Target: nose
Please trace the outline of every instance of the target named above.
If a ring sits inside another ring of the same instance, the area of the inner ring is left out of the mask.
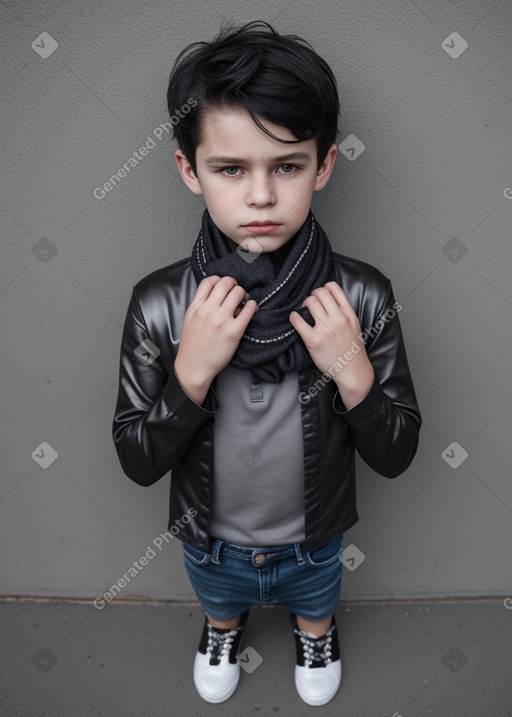
[[[275,203],[275,194],[272,179],[263,173],[256,173],[249,182],[247,194],[247,201],[248,205],[257,206],[264,206]]]

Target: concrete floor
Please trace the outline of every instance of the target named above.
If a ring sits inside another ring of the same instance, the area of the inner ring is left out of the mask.
[[[372,604],[342,603],[337,614],[343,665],[342,685],[336,697],[326,707],[308,707],[296,693],[293,680],[294,644],[285,610],[281,607],[253,608],[242,645],[249,657],[234,696],[218,706],[205,703],[194,690],[191,667],[203,624],[203,611],[194,605],[152,604],[109,604],[100,612],[89,602],[0,601],[0,716],[5,717],[100,717],[237,716],[340,715],[344,717],[499,717],[512,716],[512,608],[512,602],[492,601]]]

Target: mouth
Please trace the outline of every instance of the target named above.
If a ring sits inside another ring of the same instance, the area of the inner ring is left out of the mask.
[[[243,228],[252,234],[261,234],[273,232],[277,230],[281,225],[277,223],[271,222],[260,222],[254,221],[243,226],[242,224]]]

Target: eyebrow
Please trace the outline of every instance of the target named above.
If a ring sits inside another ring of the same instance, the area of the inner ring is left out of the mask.
[[[245,159],[220,155],[215,155],[207,158],[205,161],[206,164],[230,164],[234,165],[243,164],[247,162]],[[301,151],[299,152],[295,152],[271,158],[272,159],[269,161],[282,162],[293,160],[306,160],[311,159],[311,154]]]

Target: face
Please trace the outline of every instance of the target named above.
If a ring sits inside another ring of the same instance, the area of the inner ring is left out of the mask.
[[[332,145],[322,165],[318,169],[316,143],[314,139],[292,144],[284,144],[269,136],[259,128],[246,111],[223,108],[208,111],[204,114],[200,143],[196,149],[196,174],[180,149],[176,153],[177,164],[184,181],[195,194],[204,196],[207,209],[218,228],[237,245],[241,244],[250,251],[274,251],[285,245],[304,223],[310,209],[313,192],[322,189],[329,179],[337,153],[336,145]],[[259,121],[271,132],[281,139],[296,139],[291,131],[258,117]]]

